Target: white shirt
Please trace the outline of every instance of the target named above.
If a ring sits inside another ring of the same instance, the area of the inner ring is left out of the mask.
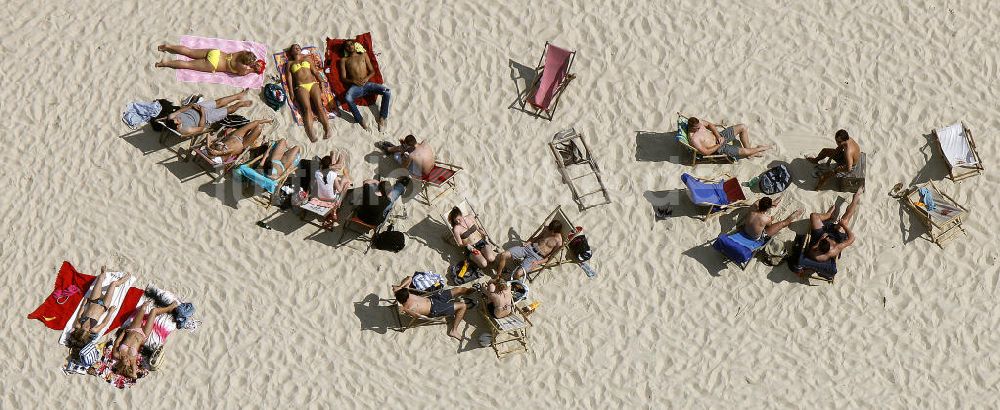
[[[324,174],[324,170],[317,170],[314,174],[312,181],[312,196],[321,199],[337,199],[337,194],[334,188],[334,184],[338,177],[338,175],[335,171],[331,170],[326,171],[327,181],[325,184],[323,180]]]

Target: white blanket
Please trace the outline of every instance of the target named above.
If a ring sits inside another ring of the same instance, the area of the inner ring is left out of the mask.
[[[69,333],[73,330],[73,325],[76,321],[81,309],[87,301],[91,299],[94,291],[94,286],[97,285],[106,290],[108,285],[124,276],[126,272],[108,272],[103,283],[98,285],[95,280],[91,285],[60,335],[59,344],[66,345]],[[137,279],[133,276],[120,286],[116,287],[110,306],[115,306],[120,308],[129,288]],[[101,336],[107,331],[113,320],[109,320],[105,326],[95,334]],[[119,309],[112,311],[107,311],[97,319],[100,323],[107,314],[117,314]]]
[[[952,125],[936,130],[937,135],[944,155],[952,168],[957,167],[968,167],[976,165],[977,161],[964,131],[963,125],[960,122]]]

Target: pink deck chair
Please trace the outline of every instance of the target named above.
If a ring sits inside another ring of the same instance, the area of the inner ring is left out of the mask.
[[[536,116],[542,117],[551,120],[558,104],[559,98],[566,87],[575,76],[569,72],[576,53],[546,42],[545,51],[537,66],[535,80],[527,92],[526,102],[534,107]],[[543,117],[543,112],[547,115]]]

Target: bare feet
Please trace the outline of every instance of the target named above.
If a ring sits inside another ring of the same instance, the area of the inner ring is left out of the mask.
[[[365,121],[361,120],[363,121],[359,122],[360,126],[365,130],[368,131],[370,130]]]
[[[265,124],[269,124],[274,122],[274,119],[272,118],[268,118],[270,119],[259,120],[261,125]]]
[[[332,132],[329,130],[327,130],[324,134],[324,138],[322,139],[328,139],[332,138]]]
[[[157,46],[157,51],[162,52],[166,52],[167,50],[167,44],[161,44]]]
[[[239,93],[240,97],[239,98],[243,100],[244,100],[247,98],[249,90],[250,90],[249,88],[245,88]]]
[[[858,191],[853,194],[852,202],[857,202],[860,200],[861,196],[861,195],[864,191],[864,186],[863,186],[859,188]]]
[[[380,117],[376,120],[378,132],[379,131],[383,131],[384,130],[385,120],[384,118]]]
[[[119,279],[115,281],[116,286],[120,285],[124,283],[130,278],[132,277],[132,273],[128,272],[120,278]]]
[[[457,328],[454,329],[448,332],[448,335],[453,338],[459,341],[460,341],[464,340],[461,334],[458,330]]]
[[[234,106],[238,108],[249,107],[253,105],[253,101],[247,100],[242,100],[238,102],[237,102]]]

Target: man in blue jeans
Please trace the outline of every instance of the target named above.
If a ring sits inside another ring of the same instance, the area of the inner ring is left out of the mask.
[[[367,224],[375,226],[381,225],[385,220],[392,209],[395,203],[402,195],[405,189],[410,182],[409,177],[401,177],[390,187],[389,181],[366,180],[360,188],[361,195],[360,204],[357,205],[357,217]]]
[[[343,53],[344,57],[338,61],[338,68],[340,75],[340,79],[348,89],[345,97],[355,121],[368,131],[368,127],[363,119],[355,101],[359,98],[374,94],[382,95],[378,118],[376,120],[379,132],[383,129],[391,101],[391,91],[385,85],[369,82],[370,78],[375,74],[374,67],[363,46],[355,41],[350,40],[345,43]]]

